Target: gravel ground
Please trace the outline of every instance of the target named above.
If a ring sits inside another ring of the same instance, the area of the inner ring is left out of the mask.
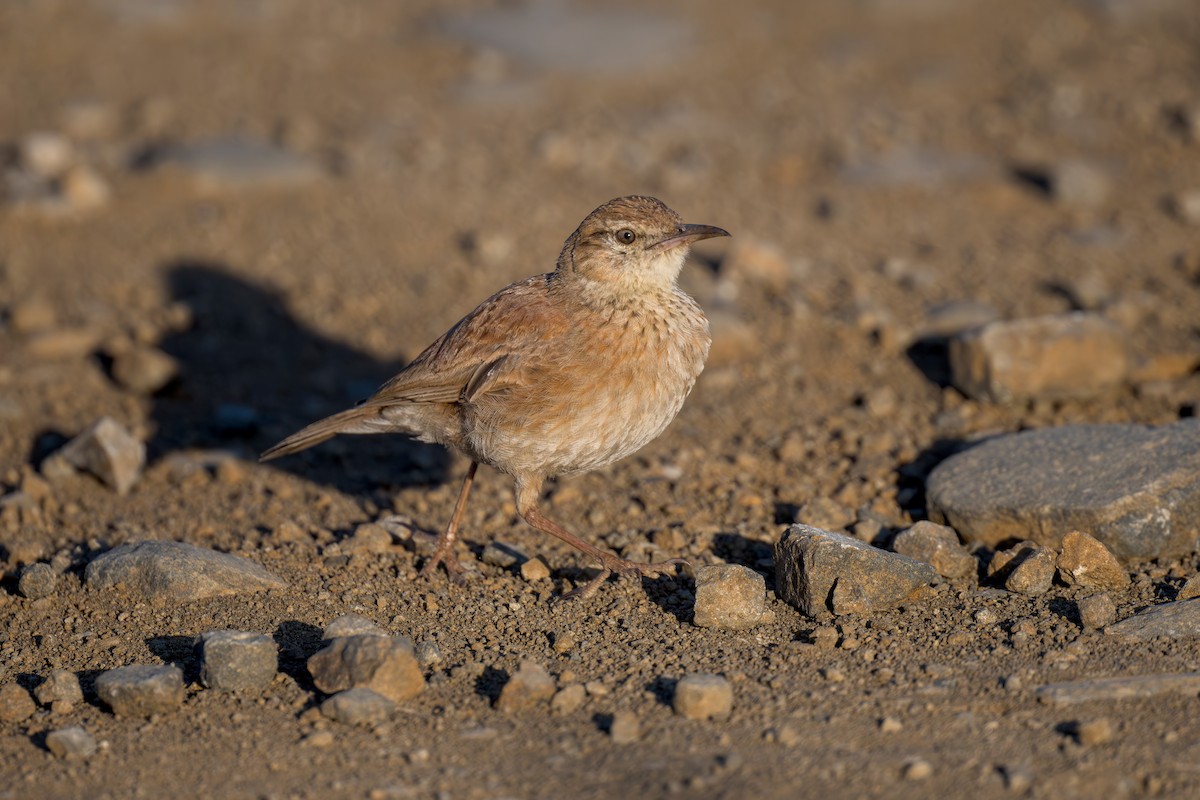
[[[1137,640],[1103,632],[1107,624],[1180,597],[1200,558],[1196,553],[1123,562],[1131,581],[1105,593],[1058,578],[1040,595],[987,576],[991,550],[975,547],[975,573],[939,580],[897,606],[813,619],[776,595],[775,545],[792,522],[845,532],[880,545],[927,516],[925,479],[942,460],[985,436],[1078,423],[1166,424],[1194,416],[1200,397],[1200,17],[1189,0],[924,1],[670,2],[639,10],[580,0],[528,4],[226,1],[2,3],[0,11],[0,391],[0,798],[159,796],[445,798],[652,796],[745,797],[1196,797],[1200,792],[1196,681],[1200,652],[1194,630]],[[550,485],[546,510],[569,529],[628,557],[739,565],[765,577],[765,613],[738,630],[695,625],[697,574],[609,583],[589,602],[550,602],[588,576],[586,561],[518,520],[508,478],[482,469],[464,520],[465,562],[481,557],[465,586],[416,576],[435,532],[449,519],[466,461],[398,437],[347,437],[263,466],[255,455],[301,425],[360,399],[495,289],[551,268],[564,238],[599,203],[631,192],[657,195],[686,218],[734,233],[698,247],[681,280],[713,321],[711,361],[679,417],[663,436],[624,463]],[[1015,397],[955,389],[946,340],[979,323],[1090,311],[1118,331],[1125,370]],[[175,541],[248,558],[283,584],[186,599],[129,585],[90,585],[85,568],[100,553],[141,540]],[[356,613],[405,642],[385,650],[418,663],[427,685],[399,703],[354,689],[334,718],[306,665],[333,620]],[[278,671],[267,685],[225,692],[202,683],[198,635],[228,629],[268,635],[278,646]],[[101,672],[131,665],[179,666],[185,687],[149,715],[115,714],[95,690]],[[79,471],[59,448],[105,416],[127,432],[132,483]],[[55,669],[77,675],[84,700],[60,692]]]

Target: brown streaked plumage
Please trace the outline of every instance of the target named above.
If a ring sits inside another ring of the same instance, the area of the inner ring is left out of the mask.
[[[429,574],[440,562],[453,577],[462,572],[452,548],[478,463],[488,464],[515,478],[518,512],[530,525],[583,551],[601,563],[601,574],[568,596],[591,596],[610,573],[659,575],[682,560],[648,564],[623,560],[580,539],[542,514],[537,504],[546,478],[596,469],[628,456],[658,436],[676,416],[702,369],[710,346],[708,323],[697,304],[675,284],[691,242],[729,233],[713,226],[683,224],[679,216],[656,198],[632,196],[612,200],[589,214],[565,243],[553,272],[514,283],[482,303],[359,406],[311,424],[263,453],[264,461],[311,447],[336,435],[396,432],[459,449],[472,460],[450,521],[422,574]]]

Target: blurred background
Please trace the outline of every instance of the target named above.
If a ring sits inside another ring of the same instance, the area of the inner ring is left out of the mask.
[[[486,296],[517,278],[551,269],[562,241],[589,210],[618,194],[654,193],[691,221],[720,225],[735,233],[729,244],[705,243],[682,279],[712,317],[716,342],[709,371],[663,452],[694,446],[699,457],[726,461],[745,476],[766,510],[846,488],[848,506],[883,497],[895,515],[919,508],[919,498],[897,497],[894,472],[940,438],[1073,419],[1174,420],[1194,407],[1200,204],[1200,15],[1188,0],[815,0],[803,2],[613,4],[583,0],[322,3],[317,0],[33,0],[0,4],[0,320],[1,473],[15,486],[23,467],[106,413],[148,441],[152,460],[187,446],[228,448],[246,458],[303,423],[359,399]],[[992,407],[951,388],[945,338],[978,323],[1082,310],[1116,321],[1145,372],[1134,389]],[[447,466],[441,450],[357,441],[310,457],[303,470],[345,488],[426,482]]]

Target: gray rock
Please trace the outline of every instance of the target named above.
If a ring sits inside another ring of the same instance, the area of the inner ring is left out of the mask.
[[[502,542],[493,541],[486,544],[481,554],[481,560],[486,564],[506,569],[527,561],[529,557],[520,549]]]
[[[1132,365],[1125,334],[1117,325],[1097,314],[1079,312],[1070,314],[1011,321],[998,321],[964,332],[950,341],[949,354],[952,384],[972,398],[997,402],[1007,402],[1024,398],[1086,397],[1108,390],[1125,379]]]
[[[765,602],[765,580],[760,574],[740,565],[727,564],[701,567],[696,572],[696,596],[694,610],[694,621],[697,626],[733,630],[753,627],[767,620],[770,615]]]
[[[326,699],[320,706],[321,713],[325,716],[347,725],[373,725],[389,718],[396,708],[396,704],[390,699],[369,688],[357,687],[338,692]]]
[[[317,688],[329,695],[353,688],[368,688],[398,704],[418,694],[425,686],[424,676],[416,659],[412,642],[407,638],[384,636],[368,633],[334,639],[329,645],[309,658],[307,666]]]
[[[257,633],[232,630],[219,630],[202,633],[196,642],[200,658],[200,683],[208,688],[223,691],[236,692],[261,690],[271,683],[278,671],[278,651],[275,641],[269,636]]]
[[[1105,629],[1107,634],[1131,641],[1144,641],[1160,637],[1173,639],[1190,638],[1200,636],[1200,600],[1191,599],[1154,605]]]
[[[94,590],[105,590],[120,586],[154,600],[184,601],[262,591],[283,587],[284,582],[253,561],[230,554],[222,553],[179,542],[146,541],[122,545],[98,557],[88,564],[85,573],[86,584]]]
[[[29,599],[38,599],[50,596],[56,591],[58,584],[58,576],[50,564],[39,562],[26,567],[22,570],[18,583],[18,589],[21,595]]]
[[[1142,699],[1165,694],[1181,693],[1193,696],[1200,692],[1200,672],[1146,675],[1100,679],[1090,679],[1045,685],[1036,690],[1037,698],[1050,703],[1063,705],[1100,700],[1105,701],[1128,699]]]
[[[1067,585],[1089,588],[1118,590],[1130,584],[1129,575],[1109,549],[1089,534],[1073,531],[1063,536],[1062,549],[1057,560],[1058,574]]]
[[[330,641],[340,638],[369,634],[388,637],[389,633],[369,619],[357,614],[350,613],[340,616],[329,623],[323,631],[323,640]]]
[[[895,536],[891,545],[894,552],[929,564],[944,577],[954,579],[966,577],[976,572],[978,562],[964,549],[954,529],[923,519]]]
[[[1049,547],[1058,548],[1067,532],[1085,529],[1121,559],[1171,557],[1195,552],[1200,534],[1200,419],[1188,419],[1162,426],[1122,425],[1080,425],[1030,431],[993,438],[944,461],[933,470],[926,485],[929,518],[953,527],[967,542],[991,546],[1010,539],[1030,539]]]
[[[529,660],[524,660],[502,689],[496,704],[497,708],[505,712],[519,711],[544,704],[552,698],[556,690],[556,681],[541,665]]]
[[[184,686],[182,672],[175,666],[134,665],[118,668],[101,673],[96,680],[96,692],[100,699],[109,706],[116,716],[145,717],[173,710],[184,701]]]
[[[0,687],[0,722],[13,723],[23,721],[32,715],[37,709],[33,699],[23,687],[16,683],[7,683]]]
[[[433,667],[442,662],[443,658],[440,648],[436,642],[432,640],[425,640],[417,645],[415,653],[418,663],[424,668],[428,668]]]
[[[306,157],[289,151],[269,142],[249,137],[234,135],[164,148],[151,159],[155,166],[170,166],[185,171],[203,188],[234,189],[262,186],[294,185],[309,182],[321,176],[322,170],[316,162]]]
[[[95,754],[98,748],[94,737],[82,727],[74,726],[49,732],[46,736],[45,743],[48,750],[58,758],[86,758]]]
[[[926,309],[919,330],[919,338],[936,341],[945,341],[957,334],[996,321],[1001,316],[996,308],[984,303],[966,300],[955,300],[934,305]]]
[[[723,676],[712,674],[690,674],[680,679],[675,688],[673,706],[675,712],[687,719],[697,720],[714,719],[724,719],[731,714],[733,702],[733,685]]]
[[[49,706],[55,703],[67,703],[73,706],[82,703],[84,699],[80,683],[75,673],[64,670],[53,670],[42,683],[35,687],[34,693],[39,703]]]
[[[864,610],[891,608],[920,597],[939,576],[932,566],[908,557],[881,550],[848,536],[802,525],[792,525],[775,546],[776,584],[779,597],[814,619],[828,617],[831,610],[860,613]]]
[[[145,462],[145,445],[134,437],[116,421],[109,417],[103,417],[69,442],[59,451],[59,455],[75,468],[88,471],[122,495],[127,493],[138,479]]]
[[[138,345],[114,357],[112,364],[112,374],[117,383],[123,387],[138,394],[152,395],[165,387],[179,375],[179,364],[175,359],[158,349],[150,346]]]
[[[1105,592],[1077,600],[1077,607],[1082,627],[1086,629],[1100,629],[1112,623],[1116,616],[1116,606],[1110,595]]]
[[[1056,203],[1070,208],[1089,209],[1102,205],[1108,198],[1111,193],[1113,184],[1109,173],[1096,164],[1080,159],[1066,159],[1051,167],[1048,175],[1051,194]]]

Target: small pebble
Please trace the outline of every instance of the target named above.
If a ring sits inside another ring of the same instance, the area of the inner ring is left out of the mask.
[[[56,703],[65,703],[73,705],[81,704],[84,699],[80,683],[75,673],[64,670],[53,670],[42,683],[35,687],[34,694],[40,704],[51,706]]]
[[[396,708],[396,703],[369,688],[357,687],[336,693],[321,703],[320,710],[324,716],[347,725],[372,725],[388,719]]]
[[[881,732],[886,733],[897,733],[903,729],[903,725],[901,721],[893,717],[886,717],[881,719],[879,724]]]
[[[28,692],[23,687],[16,683],[8,683],[0,687],[0,722],[14,723],[23,721],[32,715],[37,709],[35,702]]]
[[[915,781],[925,780],[932,776],[933,772],[933,767],[927,760],[917,758],[910,761],[904,766],[903,775],[906,780]]]
[[[766,620],[768,613],[765,601],[765,581],[762,575],[741,565],[725,564],[700,567],[696,572],[695,587],[694,623],[699,627],[735,630],[751,628]]]
[[[685,718],[694,720],[723,719],[732,712],[733,696],[732,684],[724,677],[713,674],[691,674],[680,679],[676,686],[673,703],[674,710]]]
[[[270,636],[251,632],[228,630],[203,632],[198,638],[197,646],[200,656],[200,682],[210,689],[233,692],[253,692],[262,690],[273,680],[278,670],[278,647]]]
[[[97,695],[108,705],[116,716],[138,716],[147,717],[172,710],[182,704],[185,692],[181,670],[174,666],[134,665],[108,670],[97,677],[95,686]]]
[[[22,596],[34,600],[48,597],[54,593],[58,585],[58,575],[49,564],[40,562],[29,565],[22,570],[18,584],[18,590]]]
[[[638,741],[641,736],[641,728],[640,721],[636,714],[629,710],[619,710],[613,714],[610,730],[610,736],[615,744],[630,744]]]
[[[496,703],[497,708],[507,712],[524,710],[546,702],[555,694],[555,680],[542,666],[533,661],[525,660],[504,686]]]
[[[1116,618],[1116,607],[1112,598],[1106,593],[1100,593],[1078,600],[1077,607],[1082,627],[1086,629],[1099,629],[1111,624]]]
[[[546,564],[539,558],[532,558],[521,564],[520,569],[521,575],[524,580],[531,582],[545,580],[550,577],[550,572]]]
[[[1114,727],[1111,721],[1105,718],[1077,723],[1074,728],[1074,734],[1079,744],[1089,747],[1106,744],[1112,741],[1115,735]]]
[[[442,654],[438,645],[435,641],[429,640],[423,640],[416,648],[415,654],[418,662],[423,668],[429,668],[441,663],[443,659]]]
[[[564,687],[555,693],[551,701],[551,710],[556,714],[563,715],[572,713],[580,708],[585,701],[587,694],[583,684],[572,684]]]

